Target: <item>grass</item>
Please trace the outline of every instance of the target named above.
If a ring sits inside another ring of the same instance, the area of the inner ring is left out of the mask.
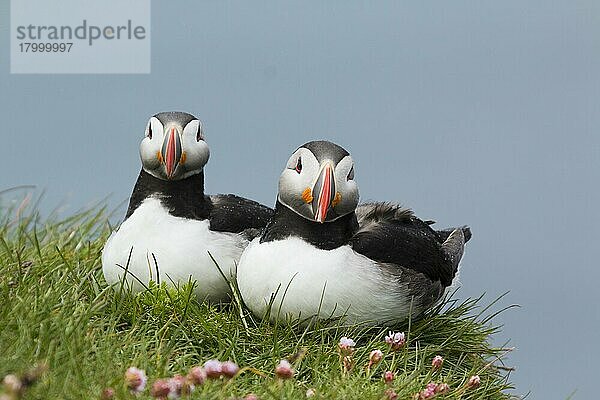
[[[493,307],[481,307],[482,299],[457,300],[452,298],[420,320],[397,328],[407,333],[407,345],[393,353],[383,341],[387,328],[314,326],[304,329],[292,323],[270,324],[254,317],[239,303],[221,306],[197,303],[192,294],[192,283],[178,289],[154,286],[139,295],[121,293],[107,286],[102,277],[100,257],[103,244],[110,232],[107,216],[103,209],[83,212],[62,220],[52,217],[41,219],[36,212],[4,206],[0,210],[0,378],[8,374],[23,374],[37,364],[47,365],[47,371],[23,394],[26,399],[99,399],[102,388],[113,387],[116,399],[134,399],[124,386],[124,371],[132,365],[145,370],[150,382],[157,378],[187,373],[188,369],[209,359],[233,360],[244,369],[230,381],[210,381],[196,390],[190,398],[235,398],[254,393],[262,399],[304,399],[309,388],[316,391],[315,398],[341,398],[384,399],[386,388],[391,388],[403,399],[411,399],[431,381],[448,383],[451,391],[435,398],[454,399],[510,399],[509,369],[504,368],[502,360],[508,350],[490,345],[490,337],[499,330],[492,323]],[[355,366],[349,373],[343,373],[337,345],[342,336],[352,337],[357,343],[353,359]],[[296,372],[295,378],[285,381],[274,379],[274,366],[283,358],[291,360]],[[369,371],[365,370],[370,351],[377,348],[385,352],[383,361]],[[445,358],[441,371],[432,372],[431,359],[438,354]],[[397,373],[390,387],[383,382],[382,375],[387,369]],[[467,380],[476,373],[482,378],[478,388],[466,387]],[[148,390],[137,398],[149,398]]]

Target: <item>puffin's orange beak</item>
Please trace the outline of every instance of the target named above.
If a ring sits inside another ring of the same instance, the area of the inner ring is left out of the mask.
[[[321,223],[325,222],[329,209],[330,211],[331,204],[334,199],[336,193],[335,188],[335,179],[333,169],[329,162],[323,166],[320,172],[319,177],[313,188],[313,196],[314,194],[313,207],[314,217],[316,221]]]
[[[163,160],[165,167],[167,178],[170,179],[173,177],[175,170],[181,159],[182,154],[181,141],[180,135],[175,127],[170,127],[167,132],[164,139],[162,148]]]

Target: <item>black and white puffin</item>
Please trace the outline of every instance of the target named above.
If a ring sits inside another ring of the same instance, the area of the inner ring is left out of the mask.
[[[162,112],[151,117],[146,127],[145,135],[140,145],[142,168],[132,193],[125,219],[120,226],[109,238],[103,250],[102,259],[103,273],[108,284],[120,283],[127,269],[127,281],[135,290],[139,290],[150,281],[184,283],[191,279],[197,281],[196,292],[199,298],[218,301],[227,300],[231,290],[210,256],[215,259],[224,274],[229,278],[234,276],[236,264],[249,241],[260,233],[272,215],[271,209],[256,202],[230,194],[206,196],[204,192],[204,168],[209,158],[209,149],[205,139],[201,123],[195,116],[183,112]]]
[[[253,313],[261,317],[268,313],[271,320],[293,318],[306,322],[315,317],[324,319],[344,317],[347,323],[395,323],[419,315],[439,301],[456,276],[465,243],[472,236],[468,227],[439,231],[431,228],[432,221],[425,222],[415,217],[411,210],[389,203],[366,203],[358,206],[359,196],[358,187],[354,179],[354,163],[349,153],[338,145],[325,141],[313,141],[303,145],[293,153],[279,179],[279,190],[274,214],[261,237],[253,240],[244,252],[238,267],[237,282],[244,301]]]

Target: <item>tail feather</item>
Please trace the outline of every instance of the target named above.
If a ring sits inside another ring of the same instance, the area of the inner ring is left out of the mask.
[[[442,241],[446,241],[451,234],[457,229],[461,229],[464,237],[464,242],[466,243],[471,239],[472,235],[471,229],[467,226],[463,226],[459,228],[448,228],[443,230],[435,231],[439,234]]]
[[[452,267],[452,268],[454,274],[458,269],[459,264],[464,252],[465,238],[462,228],[458,228],[453,231],[443,243],[441,247],[444,252],[449,259]]]

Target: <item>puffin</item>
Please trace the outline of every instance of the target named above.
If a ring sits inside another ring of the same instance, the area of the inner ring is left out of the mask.
[[[106,282],[111,285],[125,283],[135,292],[147,288],[151,281],[175,286],[196,280],[194,291],[200,300],[221,302],[230,300],[230,280],[235,279],[236,264],[249,241],[258,236],[273,214],[273,210],[254,201],[231,194],[204,195],[204,168],[208,161],[210,153],[200,120],[193,115],[183,112],[162,112],[150,117],[139,150],[142,167],[130,198],[125,218],[118,228],[109,237],[102,251],[102,268]]]
[[[299,147],[290,157],[280,177],[274,214],[261,236],[254,239],[244,251],[237,269],[237,283],[244,303],[258,318],[268,318],[272,321],[295,320],[304,325],[316,319],[323,321],[339,321],[343,324],[395,324],[419,316],[439,302],[455,280],[466,242],[471,238],[471,231],[467,226],[436,231],[432,227],[434,222],[417,218],[411,210],[390,202],[370,202],[359,205],[359,191],[354,176],[354,163],[350,154],[339,145],[326,141],[312,141]]]

